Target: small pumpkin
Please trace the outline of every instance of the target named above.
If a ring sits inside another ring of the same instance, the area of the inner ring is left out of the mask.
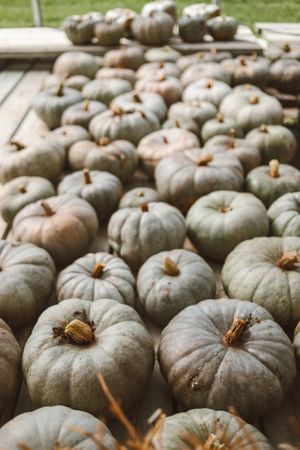
[[[149,48],[145,53],[145,57],[147,62],[172,63],[176,63],[177,60],[181,55],[178,51],[167,45],[165,45],[161,47],[157,47]]]
[[[56,128],[60,126],[61,118],[64,111],[66,109],[70,106],[81,101],[82,97],[80,93],[75,89],[65,88],[61,84],[55,88],[51,88],[41,92],[36,96],[33,102],[33,108],[36,113],[47,125],[51,129]]]
[[[233,40],[236,34],[238,27],[239,23],[234,17],[226,16],[218,16],[208,20],[207,23],[208,30],[212,37],[217,41],[228,41]]]
[[[130,307],[109,299],[92,302],[76,299],[69,299],[47,309],[39,318],[25,346],[23,356],[23,371],[30,398],[36,406],[59,404],[86,411],[96,416],[109,417],[109,404],[99,384],[97,376],[100,372],[113,395],[121,401],[123,409],[127,409],[139,399],[145,390],[153,369],[154,359],[154,352],[151,338],[138,314]],[[84,396],[81,392],[84,384]]]
[[[112,100],[117,96],[131,91],[132,89],[131,83],[126,80],[115,78],[111,78],[109,79],[101,79],[94,80],[85,85],[82,92],[83,97],[91,100],[95,100],[103,103],[109,105]]]
[[[133,20],[132,25],[132,31],[134,36],[136,40],[142,44],[149,45],[162,45],[166,43],[170,38],[172,34],[174,23],[173,19],[168,13],[162,12],[154,12],[149,16],[144,17],[142,16],[138,16]]]
[[[248,57],[242,56],[238,58],[230,59],[223,60],[220,66],[227,70],[231,75],[233,85],[247,84],[247,83],[258,86],[262,88],[266,86],[269,76],[269,61],[265,58],[256,56]]]
[[[168,118],[174,121],[179,120],[192,120],[196,122],[200,131],[205,122],[215,117],[217,113],[216,107],[211,103],[204,101],[199,101],[196,100],[188,102],[177,102],[171,105],[168,111]]]
[[[154,189],[146,187],[142,188],[139,187],[132,189],[124,194],[119,203],[119,209],[123,208],[134,207],[138,207],[143,204],[153,202],[159,202],[160,200],[158,192]]]
[[[190,119],[186,119],[182,118],[184,119],[169,119],[162,124],[162,128],[165,129],[172,129],[177,128],[189,131],[198,136],[200,135],[200,131],[198,126],[194,120]]]
[[[182,96],[183,102],[201,101],[205,101],[214,104],[218,108],[222,101],[232,91],[231,87],[227,84],[221,81],[209,79],[203,79],[192,83],[184,89]]]
[[[92,39],[94,35],[94,26],[95,22],[90,18],[78,15],[74,15],[66,18],[63,22],[61,27],[64,31],[71,42],[75,45],[83,45],[91,43]]]
[[[151,202],[153,203],[143,204],[138,207],[124,208],[117,211],[112,215],[108,225],[108,234],[109,242],[114,252],[118,255],[135,271],[152,255],[164,250],[169,250],[182,247],[186,236],[186,229],[184,217],[177,209],[163,202]]]
[[[112,101],[111,105],[112,107],[129,109],[132,110],[141,110],[141,111],[145,108],[153,113],[157,116],[160,121],[164,120],[167,114],[167,107],[163,98],[161,95],[154,92],[143,92],[131,91],[131,92],[118,96]]]
[[[160,125],[159,120],[155,114],[146,108],[138,110],[133,110],[129,108],[124,108],[112,106],[110,109],[94,117],[91,121],[89,126],[89,130],[96,141],[103,137],[107,137],[113,140],[127,140],[131,142],[135,145],[146,135],[158,129]]]
[[[125,29],[123,25],[117,22],[113,22],[103,21],[104,22],[99,22],[95,25],[94,29],[94,33],[99,45],[111,47],[118,45],[121,38],[125,36]]]
[[[270,160],[269,165],[258,167],[249,172],[245,180],[245,190],[252,193],[257,197],[268,207],[279,197],[289,192],[295,192],[300,191],[300,171],[293,167],[285,164],[279,164],[278,160]]]
[[[147,316],[157,323],[164,326],[177,314],[183,309],[202,300],[214,297],[216,290],[216,285],[213,271],[207,263],[201,257],[194,253],[186,250],[178,250],[164,251],[150,257],[142,266],[139,271],[137,281],[137,289],[139,301]]]
[[[44,84],[43,87],[45,89],[57,87],[60,84],[64,84],[65,87],[67,87],[81,91],[84,85],[88,83],[91,79],[83,75],[75,75],[68,77],[68,74],[62,75],[61,73],[60,75],[56,74],[50,74],[46,79]]]
[[[276,159],[281,163],[286,163],[293,159],[297,146],[297,142],[292,132],[286,127],[279,125],[268,125],[262,124],[261,126],[252,130],[246,135],[246,140],[260,150],[262,162],[266,164],[272,159]]]
[[[90,101],[86,99],[82,102],[72,105],[65,110],[62,116],[61,121],[62,125],[78,125],[87,128],[91,119],[96,115],[106,110],[105,104],[95,101]]]
[[[205,20],[201,17],[197,16],[193,17],[188,16],[184,16],[179,19],[178,23],[179,29],[179,34],[181,38],[184,42],[202,42],[206,31],[206,25]]]
[[[141,140],[137,148],[138,155],[141,160],[144,167],[149,175],[153,176],[155,168],[158,163],[162,158],[190,149],[194,148],[199,146],[199,140],[194,134],[186,130],[178,128],[172,128],[165,130],[161,130],[150,133]]]
[[[201,63],[194,64],[184,70],[180,78],[181,81],[184,87],[188,85],[204,78],[217,80],[225,83],[229,85],[231,82],[231,76],[229,72],[218,63],[212,62],[199,62]]]
[[[220,6],[215,4],[197,3],[196,3],[184,7],[183,11],[183,15],[185,15],[191,17],[200,17],[204,20],[206,21],[210,18],[218,16],[220,13]]]
[[[273,236],[293,236],[300,237],[300,218],[299,214],[300,196],[300,192],[294,192],[292,193],[288,193],[283,195],[273,202],[268,210],[268,214],[270,221],[270,234]]]
[[[173,319],[162,332],[158,352],[160,368],[169,385],[174,396],[185,408],[211,408],[215,410],[226,410],[232,406],[241,417],[251,419],[260,417],[280,404],[284,396],[291,386],[296,374],[295,356],[292,345],[288,337],[265,309],[253,303],[232,299],[207,300],[186,308]],[[255,383],[249,383],[249,379],[255,379]],[[246,273],[251,273],[247,268]],[[246,286],[243,279],[242,285]]]
[[[188,212],[186,220],[189,238],[196,247],[200,254],[219,261],[224,261],[228,254],[241,242],[256,237],[263,236],[267,236],[269,231],[269,221],[266,209],[262,202],[253,195],[246,193],[240,193],[232,191],[216,191],[202,197],[195,202]]]
[[[79,51],[70,51],[61,54],[55,61],[53,68],[53,74],[66,75],[69,77],[73,75],[84,75],[91,79],[94,77],[98,69],[99,64],[94,56],[88,53]]]
[[[244,135],[243,131],[238,122],[230,118],[226,118],[223,114],[217,112],[215,118],[211,119],[204,123],[201,132],[201,138],[204,143],[210,139],[215,136],[222,135],[229,133],[234,133],[238,137],[242,138]]]
[[[223,267],[222,274],[222,280],[225,288],[230,297],[235,297],[237,294],[241,300],[245,300],[253,302],[267,309],[278,323],[282,326],[294,325],[300,318],[299,288],[300,282],[299,255],[300,245],[300,238],[294,237],[259,237],[254,239],[243,242],[237,246],[227,258]]]
[[[270,84],[281,91],[294,94],[298,94],[300,91],[300,61],[293,59],[279,59],[279,60],[270,65]]]
[[[5,183],[19,176],[41,176],[56,183],[63,170],[65,159],[65,151],[63,146],[56,138],[50,137],[36,139],[27,147],[21,143],[16,141],[12,141],[0,149],[0,179],[1,183]]]
[[[176,77],[178,78],[180,74],[180,70],[178,68],[175,63],[169,62],[151,62],[144,64],[138,69],[136,73],[136,77],[137,79],[150,77],[151,78],[162,75],[165,76],[171,76]]]
[[[221,153],[212,155],[207,152],[200,149],[191,149],[163,159],[158,164],[155,171],[155,177],[157,189],[161,198],[166,201],[174,205],[184,213],[186,213],[193,203],[200,197],[216,190],[241,190],[243,182],[243,169],[238,159],[233,155],[226,153]]]
[[[147,2],[143,7],[141,13],[144,16],[151,16],[153,13],[158,12],[163,12],[168,14],[172,17],[175,22],[177,18],[177,9],[175,1],[171,0],[155,0],[157,1]]]
[[[18,329],[31,323],[46,305],[50,297],[56,271],[53,261],[46,251],[31,244],[0,240],[0,265],[1,269],[0,274],[1,285],[0,302],[0,317],[13,329]]]
[[[91,140],[91,136],[89,132],[81,126],[77,125],[65,125],[60,127],[59,127],[52,131],[50,135],[55,137],[63,146],[66,154],[71,146],[76,142],[82,140]]]
[[[225,59],[231,58],[233,56],[230,52],[224,51],[219,51],[215,48],[211,48],[210,52],[198,52],[187,55],[182,56],[175,62],[181,71],[185,70],[189,67],[195,64],[201,63],[212,62],[219,62]]]
[[[9,450],[21,448],[33,450],[51,450],[55,448],[75,449],[95,450],[95,442],[101,442],[106,450],[116,450],[115,441],[107,427],[99,420],[90,414],[83,411],[73,410],[65,406],[57,405],[37,409],[33,411],[24,413],[17,416],[10,420],[0,431],[0,435],[1,445],[3,450]]]
[[[170,76],[159,75],[152,78],[142,78],[138,80],[135,85],[135,89],[139,91],[150,92],[154,92],[160,94],[163,98],[168,107],[181,99],[182,89],[183,89],[181,83],[176,77]]]
[[[11,330],[4,320],[0,319],[0,335],[1,343],[0,358],[1,372],[0,395],[0,423],[2,424],[8,404],[15,400],[15,397],[17,393],[21,377],[21,351],[18,343]],[[1,445],[3,448],[3,440],[1,440]]]
[[[75,261],[60,273],[57,280],[57,297],[59,302],[71,298],[76,298],[92,302],[108,298],[127,305],[134,307],[136,302],[135,287],[135,279],[126,263],[118,257],[102,252],[90,253]]]
[[[118,49],[107,51],[104,57],[104,66],[107,67],[126,68],[134,70],[138,69],[141,65],[145,63],[145,59],[143,50],[135,45],[131,47]]]
[[[121,140],[112,141],[108,138],[99,138],[98,142],[84,141],[78,141],[71,146],[68,157],[70,167],[74,170],[80,170],[85,168],[93,170],[108,172],[118,177],[123,182],[127,182],[130,178],[137,167],[138,163],[138,158],[135,147],[129,141]]]
[[[28,205],[17,214],[14,220],[12,230],[12,238],[18,241],[33,243],[48,251],[55,261],[56,265],[61,266],[67,265],[85,253],[96,236],[98,229],[98,222],[96,213],[90,204],[81,198],[65,194],[48,198],[47,200],[41,201]]]
[[[67,194],[81,198],[87,201],[95,210],[97,214],[99,223],[105,223],[117,208],[119,201],[122,196],[123,192],[122,184],[118,178],[110,173],[96,170],[88,171],[90,170],[86,168],[82,171],[75,172],[64,177],[58,186],[58,195]]]
[[[103,67],[97,71],[95,78],[98,79],[122,79],[130,82],[132,86],[135,82],[136,77],[135,76],[135,72],[131,69],[123,68],[119,68]]]
[[[40,177],[30,177],[25,176],[21,177],[18,177],[1,186],[0,191],[0,214],[3,219],[10,227],[16,214],[25,206],[38,200],[45,199],[55,195],[55,190],[51,182],[44,178]]]

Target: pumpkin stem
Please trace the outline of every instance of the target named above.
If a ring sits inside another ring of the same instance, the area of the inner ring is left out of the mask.
[[[85,99],[83,102],[82,109],[83,111],[87,112],[89,111],[90,103],[89,99]]]
[[[253,105],[258,104],[260,100],[259,96],[256,94],[252,95],[249,99],[249,103]]]
[[[21,150],[25,148],[25,146],[19,142],[14,140],[12,140],[11,142],[10,140],[10,145],[11,145],[15,146],[17,151]]]
[[[83,183],[86,184],[91,184],[92,182],[89,169],[85,168],[84,170],[83,168]]]
[[[19,185],[18,187],[18,191],[23,194],[27,192],[27,189],[25,185]]]
[[[239,61],[240,63],[240,65],[245,66],[247,66],[247,63],[244,57],[241,57]]]
[[[200,166],[205,166],[210,162],[213,160],[213,156],[210,154],[204,153],[204,155],[203,153],[197,163],[199,167]]]
[[[64,95],[64,87],[63,83],[60,83],[57,88],[55,94],[56,96],[60,97]]]
[[[290,52],[291,50],[291,48],[289,44],[287,43],[285,43],[282,48],[283,51],[286,52]]]
[[[146,203],[144,203],[140,205],[139,206],[143,213],[144,212],[148,212],[149,210],[149,205]]]
[[[220,211],[218,212],[225,213],[232,211],[232,208],[229,206],[223,206],[218,209]]]
[[[213,433],[211,433],[208,437],[203,447],[204,450],[226,450],[226,448],[225,444],[220,442],[216,435]]]
[[[228,132],[227,133],[228,136],[232,138],[235,138],[236,136],[236,129],[234,128],[230,128]]]
[[[160,62],[158,67],[161,69],[165,67],[165,66],[164,62]]]
[[[140,193],[139,191],[138,197],[144,197],[145,195],[143,191],[141,191]]]
[[[158,79],[158,81],[165,81],[166,78],[164,74],[159,74]]]
[[[269,175],[273,178],[278,178],[280,176],[279,169],[280,165],[278,160],[274,159],[273,158],[270,162],[269,160]]]
[[[170,143],[169,142],[166,136],[163,136],[162,138],[164,143],[166,144]]]
[[[249,319],[243,319],[239,317],[235,317],[237,318],[234,318],[233,322],[230,328],[226,333],[223,338],[225,344],[229,346],[236,344],[244,332],[249,323]]]
[[[65,326],[64,333],[71,342],[81,345],[89,344],[95,341],[95,337],[94,332],[92,328],[89,324],[82,321],[78,319],[73,319],[70,323]]]
[[[101,263],[96,263],[93,268],[91,274],[93,278],[99,278],[101,276],[106,265],[105,263],[99,262]]]
[[[41,201],[41,205],[43,208],[46,214],[46,216],[47,216],[51,217],[50,216],[54,215],[54,212],[48,203],[45,200]]]
[[[206,84],[206,88],[211,89],[213,86],[214,85],[213,80],[208,80]]]
[[[180,128],[180,124],[179,120],[175,120],[175,124],[176,128]]]
[[[299,263],[299,257],[296,251],[291,251],[286,253],[277,261],[276,265],[278,267],[285,270],[292,270],[296,267],[294,266]]]
[[[236,147],[236,143],[235,139],[230,137],[228,141],[228,148],[230,149],[234,149]]]
[[[134,92],[133,94],[133,98],[132,96],[134,102],[137,103],[142,103],[142,101],[139,95],[137,94],[139,93]]]
[[[100,146],[106,146],[110,144],[112,142],[110,138],[106,137],[102,137],[98,139],[97,144]]]
[[[224,118],[223,114],[219,113],[217,113],[216,118],[219,123],[223,123],[224,122]]]
[[[262,124],[261,126],[260,124],[259,131],[263,133],[267,133],[268,131],[268,127],[264,124]]]
[[[114,106],[111,108],[114,116],[121,116],[127,113],[126,112],[126,111],[119,107],[115,106]]]
[[[176,263],[173,261],[167,256],[164,259],[163,265],[163,269],[166,274],[170,276],[175,276],[179,275],[180,271]]]

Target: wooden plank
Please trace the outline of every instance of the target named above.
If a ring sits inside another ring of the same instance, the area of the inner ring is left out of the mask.
[[[18,83],[23,77],[25,73],[29,68],[31,64],[27,62],[21,64],[17,63],[12,64],[0,73],[0,105],[2,104]]]
[[[26,73],[8,98],[4,101],[0,107],[0,114],[1,118],[0,125],[0,145],[4,145],[15,133],[30,108],[33,98],[42,87],[45,80],[49,72],[48,70],[39,70],[39,66],[35,65],[32,70]]]
[[[44,137],[49,133],[48,127],[36,114],[34,110],[30,109],[26,115],[24,119],[14,135],[13,134],[13,139],[21,142],[25,145],[29,145],[33,138]]]

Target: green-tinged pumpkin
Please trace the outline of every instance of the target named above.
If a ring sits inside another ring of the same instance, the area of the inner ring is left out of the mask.
[[[300,191],[300,173],[298,169],[289,165],[281,164],[276,160],[271,160],[268,165],[258,167],[249,172],[245,179],[245,190],[253,194],[257,197],[268,207],[279,197],[289,192],[295,192]]]
[[[173,18],[168,14],[164,12],[155,12],[149,16],[144,17],[142,16],[138,16],[133,20],[132,25],[132,31],[134,36],[136,40],[142,44],[149,45],[162,45],[168,42],[172,34],[174,23]]]
[[[145,58],[147,62],[172,63],[176,63],[177,59],[182,55],[179,52],[168,45],[165,45],[161,47],[157,47],[149,48],[145,53]]]
[[[230,297],[234,297],[238,295],[241,300],[251,301],[267,309],[278,323],[282,326],[286,327],[290,325],[294,325],[300,318],[300,303],[298,294],[300,286],[300,273],[299,264],[300,238],[296,237],[260,237],[240,243],[227,258],[223,267],[222,274],[222,280],[226,291]]]
[[[268,210],[268,214],[270,221],[270,234],[273,236],[291,236],[300,237],[300,192],[296,192],[292,193],[288,193],[281,196],[272,204]]]
[[[115,46],[119,44],[121,38],[125,36],[125,29],[123,25],[119,23],[115,22],[107,22],[103,21],[96,24],[94,28],[94,33],[99,45],[111,47]]]
[[[270,84],[281,91],[294,94],[298,94],[300,91],[300,61],[293,59],[279,59],[270,66]]]
[[[163,98],[160,94],[153,92],[144,92],[133,91],[121,95],[117,97],[112,101],[111,106],[113,107],[141,111],[145,108],[155,114],[158,118],[160,122],[164,120],[167,114],[167,107]]]
[[[96,115],[106,110],[106,106],[102,103],[97,101],[89,100],[84,100],[83,102],[77,103],[67,108],[63,113],[61,121],[62,125],[78,125],[87,128],[91,119]]]
[[[241,138],[245,135],[244,134],[242,129],[237,121],[233,119],[224,117],[224,115],[220,113],[217,113],[216,117],[205,122],[202,128],[201,133],[201,138],[204,143],[210,139],[215,136],[222,135],[230,133],[235,135]]]
[[[217,113],[216,107],[211,103],[204,101],[199,101],[195,100],[188,102],[178,102],[171,105],[168,111],[168,118],[173,121],[180,120],[193,120],[199,126],[199,132],[205,122],[215,117]]]
[[[162,332],[158,352],[159,362],[162,373],[166,379],[176,400],[186,408],[208,408],[225,411],[232,407],[242,418],[251,419],[261,417],[268,411],[278,406],[291,386],[296,374],[296,367],[293,347],[288,337],[265,309],[253,303],[232,299],[207,300],[186,308],[175,317]],[[249,379],[256,382],[249,383]],[[246,286],[243,279],[242,285]]]
[[[115,253],[121,257],[131,268],[132,270],[137,271],[144,262],[151,256],[163,250],[170,250],[182,247],[186,236],[186,227],[183,215],[175,208],[163,202],[153,202],[143,204],[135,208],[124,208],[117,211],[112,215],[108,225],[108,235],[109,243]]]
[[[94,28],[95,22],[90,18],[78,15],[74,15],[66,18],[62,23],[61,27],[64,31],[71,42],[75,45],[83,45],[91,43],[92,39],[94,35]]]
[[[201,101],[205,101],[214,104],[218,108],[221,103],[223,99],[231,93],[232,89],[229,85],[221,81],[209,79],[203,79],[192,83],[184,89],[182,96],[183,102]]]
[[[153,369],[154,359],[154,351],[151,338],[138,314],[130,307],[109,299],[92,302],[76,299],[69,299],[47,309],[39,318],[25,346],[23,356],[23,371],[30,398],[36,406],[49,406],[59,404],[89,412],[95,416],[109,417],[109,403],[99,383],[97,375],[101,373],[111,392],[122,404],[122,408],[127,409],[139,399],[145,390]],[[84,386],[84,395],[82,395],[82,386]]]
[[[175,1],[171,0],[158,0],[154,1],[145,3],[142,9],[141,14],[144,16],[151,16],[153,13],[158,12],[163,12],[168,14],[172,17],[175,22],[177,18],[177,9]]]
[[[112,9],[107,11],[105,15],[105,20],[108,22],[117,23],[121,25],[125,30],[125,37],[130,38],[132,38],[131,24],[133,19],[135,18],[137,14],[133,10],[126,8],[114,8]]]
[[[71,298],[76,298],[92,302],[108,298],[127,305],[134,307],[136,302],[135,287],[135,279],[129,267],[121,258],[102,252],[90,253],[79,259],[69,266],[64,269],[59,275],[57,281],[57,298],[59,302]]]
[[[171,76],[158,75],[150,78],[141,78],[136,82],[135,87],[136,90],[144,92],[153,92],[161,95],[163,98],[167,106],[179,101],[181,99],[182,89],[182,85],[178,78]]]
[[[25,243],[12,242],[4,240],[0,240],[0,265],[1,269],[0,274],[1,291],[0,296],[0,316],[13,329],[17,329],[28,325],[35,320],[38,314],[46,307],[50,297],[56,271],[52,259],[46,251],[34,245]]]
[[[262,88],[266,86],[269,76],[269,61],[265,58],[254,55],[250,57],[242,56],[238,58],[228,59],[221,62],[221,66],[225,69],[230,73],[233,85],[240,85],[247,84],[254,85],[258,86]]]
[[[206,32],[206,24],[204,19],[196,16],[194,17],[184,16],[179,19],[178,23],[179,29],[179,34],[181,38],[185,42],[202,42],[204,36]]]
[[[96,213],[91,205],[83,199],[73,196],[65,194],[48,198],[47,200],[41,201],[28,205],[17,214],[14,220],[12,230],[12,238],[18,241],[25,242],[29,242],[35,244],[49,252],[57,266],[64,266],[72,262],[79,257],[86,253],[90,245],[96,236],[98,229],[98,222]]]
[[[238,27],[239,23],[234,17],[226,16],[218,16],[220,17],[215,17],[208,20],[207,23],[208,30],[212,37],[217,41],[228,41],[233,40],[236,34]]]
[[[178,78],[180,74],[180,71],[176,64],[172,62],[160,62],[154,61],[156,62],[149,62],[145,64],[144,64],[138,69],[136,73],[136,77],[137,79],[144,78],[148,78],[148,77],[152,78],[156,76],[171,76],[176,77]]]
[[[72,450],[78,449],[91,450],[97,450],[97,446],[96,442],[100,442],[104,446],[106,450],[116,450],[116,446],[115,441],[105,424],[90,414],[85,412],[72,409],[64,406],[59,405],[40,408],[33,411],[24,413],[15,417],[6,424],[0,431],[1,446],[2,450],[18,450],[21,448],[33,450],[51,450],[57,448]]]
[[[223,261],[228,255],[239,243],[248,239],[261,236],[267,236],[269,231],[269,222],[266,209],[262,202],[253,195],[246,193],[240,193],[232,191],[217,191],[204,196],[195,202],[188,212],[186,220],[189,238],[196,247],[200,254],[219,261]]]
[[[57,58],[54,64],[53,69],[53,74],[66,75],[69,77],[73,75],[84,75],[93,79],[99,67],[99,64],[96,58],[92,55],[88,53],[77,51],[70,51],[62,54]]]
[[[154,189],[146,187],[139,187],[130,190],[124,194],[119,203],[119,209],[123,208],[134,207],[138,207],[143,204],[153,202],[159,202],[160,198],[158,192]]]
[[[180,250],[164,251],[152,256],[143,264],[138,274],[137,283],[137,288],[138,298],[141,305],[147,316],[157,323],[164,326],[183,309],[190,305],[198,303],[203,300],[214,297],[216,290],[216,284],[213,271],[207,263],[201,257],[194,253],[186,250],[178,249]]]
[[[181,81],[184,86],[188,86],[188,85],[204,78],[217,80],[225,83],[229,85],[231,84],[231,76],[229,72],[226,68],[221,66],[218,62],[200,62],[199,63],[193,64],[185,69],[182,74],[180,78]]]
[[[179,58],[176,63],[180,70],[183,71],[189,67],[195,64],[203,62],[219,62],[225,59],[231,58],[233,56],[230,52],[224,51],[219,51],[215,48],[211,48],[210,52],[199,52],[193,53],[189,55],[184,55]]]
[[[85,85],[82,92],[83,97],[91,100],[95,100],[99,102],[103,102],[104,104],[109,105],[112,100],[119,95],[132,91],[131,83],[126,80],[121,79],[117,78],[110,78],[112,79],[94,80]]]
[[[52,131],[50,135],[55,137],[63,146],[65,150],[66,155],[69,149],[75,142],[83,140],[91,140],[91,135],[86,129],[81,126],[77,125],[64,125]]]
[[[134,47],[123,48],[109,51],[105,53],[104,60],[104,66],[107,67],[126,68],[134,70],[138,69],[141,65],[145,63],[145,59],[143,50],[141,48],[132,46]]]
[[[84,85],[88,83],[90,80],[90,78],[84,75],[75,75],[68,77],[68,74],[62,75],[64,74],[50,74],[46,79],[43,88],[45,89],[58,87],[57,86],[62,83],[66,87],[67,87],[81,91]]]

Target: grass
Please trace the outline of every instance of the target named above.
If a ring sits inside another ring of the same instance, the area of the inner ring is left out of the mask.
[[[221,0],[222,12],[227,15],[233,15],[243,23],[252,26],[256,21],[265,22],[300,22],[300,15],[299,0],[283,0],[279,1],[267,0]],[[115,7],[126,7],[139,10],[146,1],[139,0],[41,0],[41,3],[44,25],[50,27],[58,27],[65,17],[72,14],[81,14],[90,11],[99,11],[104,12]],[[0,27],[24,27],[33,26],[33,21],[31,7],[31,2],[28,0],[0,0]],[[194,0],[187,1],[179,0],[177,4],[180,10],[185,6],[198,0]]]

